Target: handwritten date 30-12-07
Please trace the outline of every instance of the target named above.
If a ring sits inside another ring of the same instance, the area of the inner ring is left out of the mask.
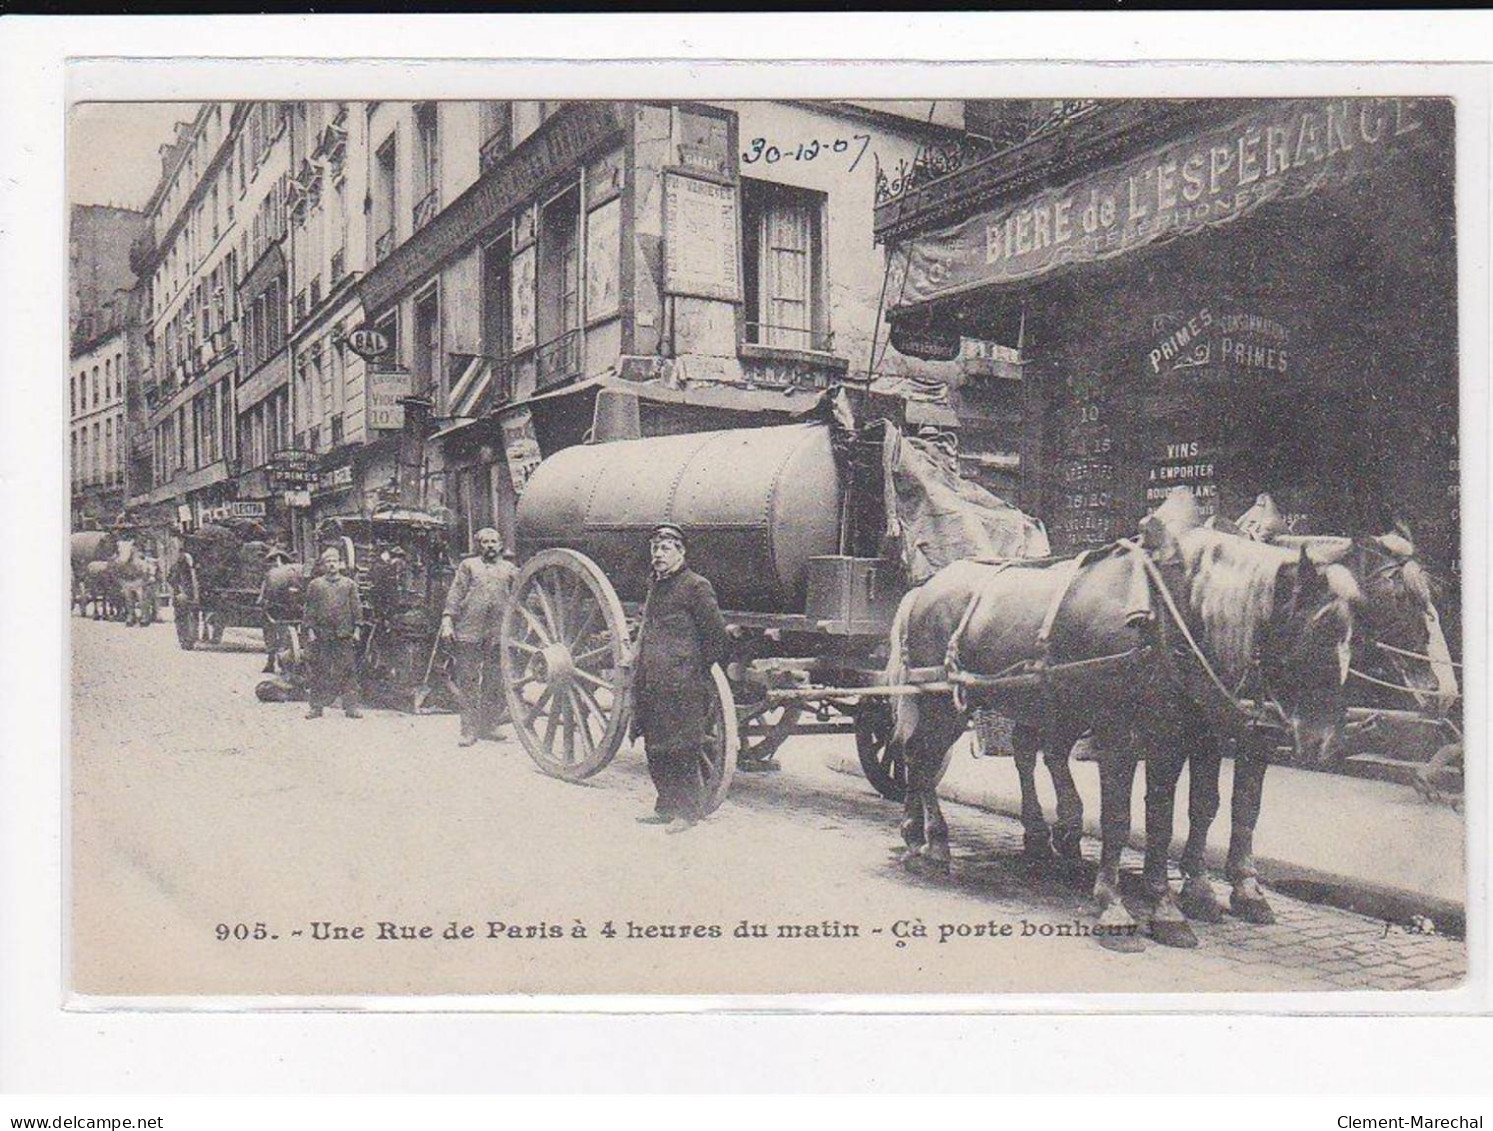
[[[741,155],[742,164],[751,165],[760,162],[775,164],[782,160],[806,162],[815,160],[823,154],[841,154],[854,153],[847,171],[853,172],[865,154],[871,139],[870,134],[854,134],[848,139],[842,137],[826,141],[817,140],[801,141],[791,147],[770,143],[768,139],[760,136],[752,139]]]

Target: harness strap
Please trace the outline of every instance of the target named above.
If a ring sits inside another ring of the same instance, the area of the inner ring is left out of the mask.
[[[1423,662],[1430,665],[1444,663],[1455,669],[1463,669],[1463,664],[1452,660],[1438,661],[1427,655],[1389,645],[1378,641],[1372,641],[1373,646],[1383,651]]]
[[[1413,688],[1407,685],[1398,684],[1371,676],[1353,667],[1349,667],[1348,674],[1364,682],[1380,687],[1410,694],[1418,699],[1446,698],[1461,699],[1460,694],[1451,694],[1428,689]]]
[[[1193,636],[1158,568],[1147,552],[1137,543],[1123,538],[1119,543],[1132,552],[1139,554],[1143,565],[1161,597],[1164,605],[1188,646],[1194,658],[1212,686],[1230,707],[1250,721],[1257,721],[1252,713],[1246,710],[1236,695],[1230,691],[1220,678]]]
[[[1036,637],[1038,656],[1037,662],[1039,666],[1045,666],[1050,646],[1050,640],[1060,608],[1072,587],[1081,569],[1092,554],[1092,550],[1085,550],[1070,560],[1064,568],[1064,574],[1061,584],[1051,599]]]

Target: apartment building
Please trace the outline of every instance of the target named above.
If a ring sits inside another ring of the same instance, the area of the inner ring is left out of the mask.
[[[146,217],[140,212],[107,206],[81,205],[71,208],[69,227],[70,341],[68,377],[71,517],[73,529],[111,525],[124,507],[128,464],[127,406],[137,345],[131,248],[144,228]]]

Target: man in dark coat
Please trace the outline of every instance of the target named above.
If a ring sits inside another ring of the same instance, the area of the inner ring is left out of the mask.
[[[459,746],[471,746],[481,737],[495,739],[503,711],[499,638],[503,614],[517,576],[516,568],[502,558],[502,540],[498,531],[489,527],[478,531],[475,537],[479,552],[462,560],[447,594],[440,631],[441,640],[453,646],[461,721]]]
[[[704,816],[705,794],[703,751],[713,701],[710,667],[726,659],[728,636],[711,582],[686,568],[684,538],[679,527],[667,523],[655,528],[649,541],[653,573],[643,613],[633,684],[633,731],[644,740],[649,771],[658,792],[654,815],[638,819],[645,823],[667,824],[670,834],[688,830]]]
[[[342,573],[342,558],[336,549],[328,549],[322,556],[323,573],[307,586],[302,624],[308,643],[310,709],[307,719],[321,718],[324,710],[340,695],[347,718],[360,718],[357,683],[357,629],[362,616],[361,602],[356,581]]]

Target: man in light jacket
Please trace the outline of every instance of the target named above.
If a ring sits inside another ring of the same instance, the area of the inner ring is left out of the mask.
[[[514,566],[502,558],[502,540],[498,531],[490,527],[479,530],[475,537],[479,552],[461,561],[447,595],[440,631],[441,639],[453,647],[461,722],[459,746],[471,746],[480,738],[495,739],[504,707],[499,642],[502,617],[518,573]]]

